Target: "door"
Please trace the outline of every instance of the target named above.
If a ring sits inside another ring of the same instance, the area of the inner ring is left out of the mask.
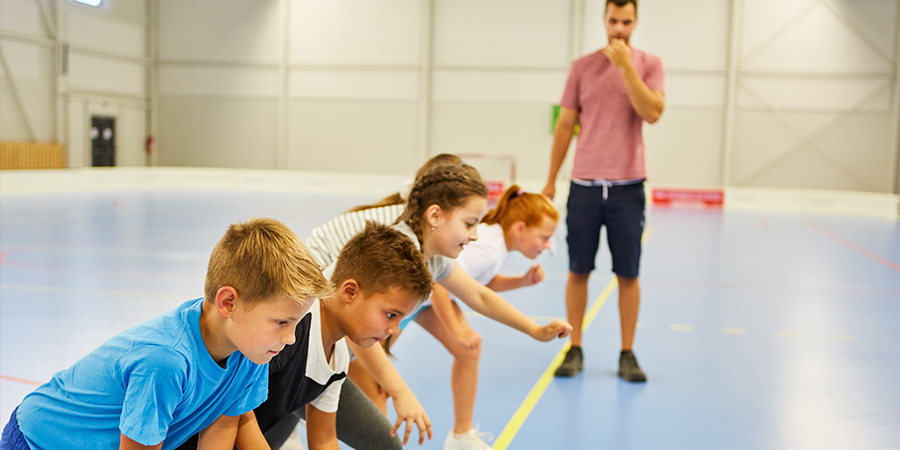
[[[92,143],[92,166],[97,167],[115,166],[115,118],[110,117],[92,116],[92,123],[91,133]]]

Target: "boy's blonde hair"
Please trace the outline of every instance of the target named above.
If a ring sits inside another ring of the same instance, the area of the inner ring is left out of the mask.
[[[366,296],[377,293],[384,293],[395,287],[416,297],[421,302],[430,296],[433,286],[433,279],[424,256],[408,236],[399,231],[388,226],[367,220],[364,230],[354,236],[343,248],[338,256],[331,279],[334,285],[339,286],[348,279],[354,279]]]
[[[327,281],[309,251],[292,230],[277,220],[266,218],[252,218],[244,222],[239,222],[231,225],[213,250],[209,262],[205,284],[206,301],[214,301],[219,289],[226,286],[233,287],[245,303],[252,305],[283,295],[306,306],[315,299],[330,295],[333,291],[331,284]]]
[[[526,192],[517,185],[513,184],[502,194],[496,206],[488,212],[481,222],[490,225],[499,223],[504,230],[508,230],[514,223],[521,221],[525,223],[527,227],[540,226],[544,217],[559,222],[559,213],[552,201],[547,197],[541,194],[531,193]]]

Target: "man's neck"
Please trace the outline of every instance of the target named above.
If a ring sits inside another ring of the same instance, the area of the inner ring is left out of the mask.
[[[335,343],[345,336],[337,315],[333,308],[340,307],[337,303],[339,299],[332,297],[327,299],[321,299],[319,303],[320,313],[320,320],[323,346],[327,360],[331,362]]]

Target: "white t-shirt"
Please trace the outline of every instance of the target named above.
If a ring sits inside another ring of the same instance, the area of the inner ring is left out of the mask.
[[[334,375],[347,374],[350,360],[349,348],[344,337],[335,343],[331,361],[327,360],[322,338],[321,318],[319,301],[317,298],[310,308],[309,313],[312,317],[309,336],[309,350],[307,354],[307,361],[304,375],[318,384],[325,385]],[[324,413],[332,413],[337,411],[341,388],[346,376],[328,385],[324,392],[309,403]]]
[[[467,244],[456,260],[462,270],[481,284],[486,285],[498,274],[509,254],[505,241],[503,230],[500,224],[489,225],[482,223],[477,228],[478,237],[476,241]]]

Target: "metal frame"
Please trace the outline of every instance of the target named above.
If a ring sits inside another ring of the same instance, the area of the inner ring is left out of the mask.
[[[894,125],[892,134],[894,141],[894,145],[895,151],[892,163],[895,168],[894,179],[894,193],[900,194],[900,5],[898,3],[895,20],[895,34],[894,51],[895,59],[892,98],[892,112],[894,116]],[[900,217],[900,211],[898,211],[898,217]]]

